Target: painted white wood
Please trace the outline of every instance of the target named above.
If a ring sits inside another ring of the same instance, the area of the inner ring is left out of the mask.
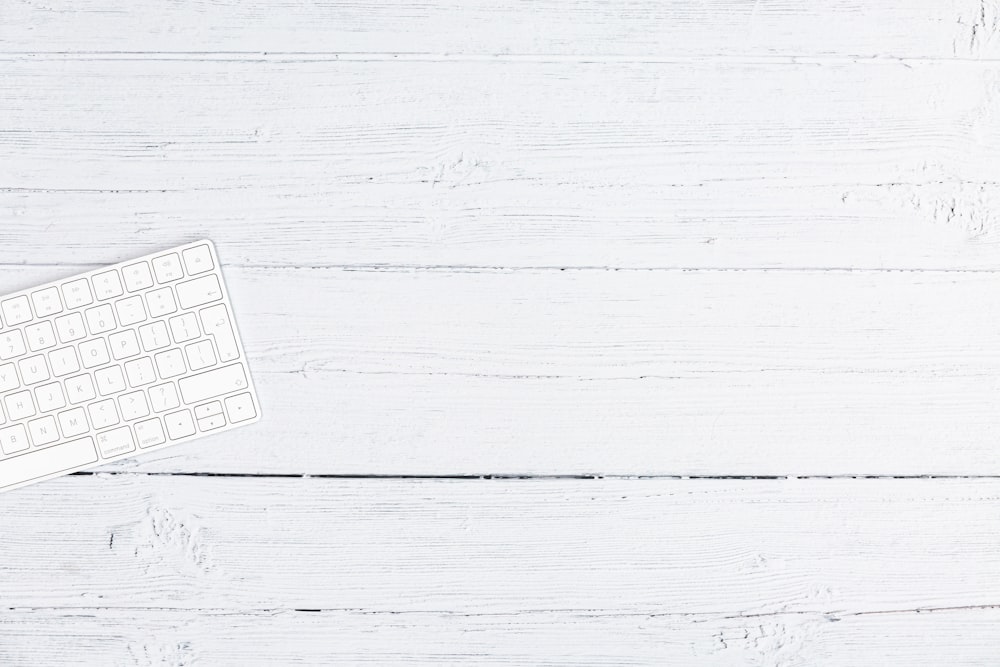
[[[0,665],[546,664],[557,665],[984,665],[997,661],[997,479],[801,479],[799,475],[998,475],[998,147],[998,8],[982,0],[801,4],[753,0],[451,3],[52,1],[0,4],[0,294],[208,235],[218,242],[265,411],[259,427],[119,465],[116,474],[70,477],[0,497]],[[627,475],[624,479],[461,480],[317,479],[309,475]],[[640,479],[631,475],[790,475],[780,480]]]
[[[325,609],[375,612],[524,613],[563,611],[637,615],[682,614],[721,616],[787,614],[846,616],[850,614],[995,605],[998,591],[1000,513],[996,512],[997,480],[455,480],[331,479],[153,476],[127,475],[70,476],[0,496],[5,525],[0,555],[4,607],[228,609]]]
[[[0,656],[5,664],[240,665],[360,663],[393,664],[474,664],[867,665],[876,659],[896,664],[989,664],[998,649],[996,599],[1000,554],[992,537],[1000,530],[996,480],[827,480],[823,481],[615,480],[430,481],[164,477],[124,476],[69,477],[0,496],[4,524],[0,552],[4,612],[0,612]]]
[[[929,612],[904,611],[842,617],[789,613],[747,618],[717,614],[689,615],[602,614],[596,611],[558,611],[523,614],[374,613],[361,611],[295,612],[291,611],[201,610],[195,619],[188,610],[157,609],[149,610],[96,608],[77,610],[0,610],[0,657],[8,667],[35,667],[41,664],[132,665],[146,667],[205,665],[224,667],[271,667],[278,665],[376,664],[381,665],[506,665],[598,666],[651,665],[678,667],[786,666],[865,667],[877,664],[935,667],[942,665],[977,667],[992,663],[999,648],[995,632],[1000,616],[996,609],[960,609]]]
[[[0,52],[218,52],[306,52],[419,55],[574,56],[602,58],[701,57],[723,55],[772,55],[837,57],[863,59],[879,57],[940,58],[997,58],[1000,48],[996,35],[1000,18],[996,5],[988,0],[896,0],[862,3],[845,0],[806,4],[776,0],[715,0],[703,2],[635,0],[538,3],[525,0],[408,3],[404,1],[299,3],[295,0],[223,0],[196,4],[148,0],[51,0],[44,3],[6,3],[0,15]]]
[[[994,409],[1000,385],[1000,347],[996,325],[1000,304],[1000,273],[797,271],[364,271],[227,267],[225,273],[266,418],[259,426],[120,464],[143,471],[320,474],[659,474],[664,475],[999,474],[1000,411]],[[0,284],[15,289],[60,277],[50,266],[0,270]]]
[[[0,85],[0,213],[0,262],[99,262],[190,238],[213,235],[234,262],[258,265],[320,265],[709,267],[997,269],[1000,110],[995,67],[961,62],[778,65],[770,63],[302,62],[258,62],[246,56],[240,60],[35,60],[4,62]]]

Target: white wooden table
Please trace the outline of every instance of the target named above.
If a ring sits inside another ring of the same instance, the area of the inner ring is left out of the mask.
[[[996,665],[1000,649],[1000,15],[996,0],[781,3],[770,0],[495,2],[8,0],[0,4],[0,294],[206,236],[218,244],[266,417],[254,427],[0,496],[0,665],[239,666],[359,664],[909,666]]]

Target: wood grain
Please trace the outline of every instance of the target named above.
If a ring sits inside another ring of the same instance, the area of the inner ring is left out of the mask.
[[[996,273],[801,271],[367,271],[230,267],[226,274],[266,418],[252,429],[122,463],[145,471],[316,474],[657,474],[669,475],[1000,474],[994,446],[1000,438],[1000,414],[994,408],[1000,374],[1000,345],[994,314],[1000,310],[1000,277]],[[46,267],[0,269],[0,286],[12,290],[58,278],[60,273]]]
[[[369,612],[444,612],[462,614],[571,613],[742,616],[801,613],[809,617],[996,605],[1000,557],[993,537],[1000,528],[997,480],[472,480],[352,480],[124,475],[67,477],[0,496],[4,519],[0,556],[4,607],[225,609],[240,610],[330,609]]]
[[[260,426],[0,496],[0,665],[162,665],[384,664],[829,666],[994,664],[998,650],[998,467],[1000,162],[1000,13],[984,0],[801,4],[757,0],[411,3],[252,1],[50,0],[0,5],[0,294],[206,236],[217,240],[265,413]]]
[[[252,1],[225,0],[194,4],[148,0],[51,0],[45,3],[14,3],[4,6],[0,28],[0,50],[8,52],[229,52],[272,52],[379,53],[410,55],[571,56],[610,59],[615,57],[648,58],[778,55],[853,58],[998,58],[1000,46],[996,37],[1000,16],[994,3],[977,0],[926,0],[859,3],[843,0],[807,5],[778,1],[713,0],[709,2],[630,0],[612,3],[596,0],[539,3],[517,0],[461,2],[344,2],[300,3],[292,0]]]
[[[956,665],[985,664],[1000,646],[994,632],[1000,553],[995,548],[998,481],[960,480],[695,481],[619,480],[430,481],[156,477],[124,475],[71,477],[3,495],[0,581],[5,609],[0,614],[0,657],[5,665],[67,664],[162,665],[382,664],[723,665],[867,665],[877,658],[896,664],[936,665],[953,652]]]
[[[812,65],[665,63],[116,61],[8,61],[0,78],[0,152],[1,261],[99,262],[184,238],[214,236],[233,262],[257,265],[720,268],[919,268],[995,270],[997,266],[1000,100],[995,69],[944,62]]]
[[[377,613],[332,609],[323,612],[202,610],[194,619],[188,610],[95,608],[75,610],[0,610],[0,659],[10,667],[35,667],[40,664],[91,664],[148,667],[199,665],[246,667],[282,665],[378,664],[383,665],[487,665],[616,666],[629,665],[789,667],[799,665],[826,667],[868,667],[875,662],[922,667],[938,667],[943,664],[973,667],[989,664],[999,647],[994,633],[1000,614],[995,608],[892,612],[838,617],[821,614],[778,613],[762,617],[723,616],[718,614],[642,615],[560,611],[520,614]]]

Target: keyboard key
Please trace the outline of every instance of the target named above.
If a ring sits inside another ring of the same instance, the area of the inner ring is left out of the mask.
[[[45,359],[44,355],[38,355],[21,359],[17,364],[21,374],[22,381],[25,385],[29,385],[48,380],[50,376]]]
[[[99,338],[83,342],[79,346],[80,354],[84,368],[89,369],[109,363],[110,359],[104,339]]]
[[[149,265],[146,261],[128,265],[122,269],[126,290],[130,293],[146,289],[153,286],[154,284]]]
[[[212,342],[208,340],[202,340],[185,347],[185,353],[190,369],[193,371],[201,370],[213,366],[217,363],[213,347]]]
[[[115,302],[115,305],[120,325],[124,327],[140,323],[146,320],[146,313],[143,304],[143,300],[141,296],[133,296]]]
[[[214,269],[214,264],[208,244],[186,249],[182,253],[184,262],[188,275],[197,275]]]
[[[30,445],[27,434],[23,425],[18,424],[6,428],[0,429],[0,449],[4,454],[9,455],[29,449]],[[5,468],[8,462],[4,462],[0,469]]]
[[[115,329],[117,325],[112,307],[109,303],[100,306],[86,310],[85,313],[89,330],[92,335],[98,335]]]
[[[200,420],[212,416],[222,414],[222,404],[218,401],[212,401],[212,402],[196,406],[194,412],[196,419]]]
[[[218,350],[220,363],[225,363],[239,358],[239,350],[234,328],[227,309],[224,303],[200,310],[201,321],[204,327],[205,333],[212,336]]]
[[[220,414],[221,415],[215,415],[198,420],[198,429],[203,432],[214,430],[221,428],[227,424],[224,416]]]
[[[0,467],[0,489],[15,486],[27,482],[95,463],[98,461],[92,438],[86,437],[22,455],[3,461]]]
[[[18,325],[30,321],[33,317],[27,296],[22,295],[0,302],[0,308],[3,314],[3,320],[8,327]]]
[[[61,383],[55,382],[35,388],[35,395],[39,411],[43,413],[61,409],[66,406],[66,402]]]
[[[154,382],[158,379],[155,372],[152,362],[149,357],[144,357],[137,360],[131,361],[125,364],[126,373],[131,387],[140,387]]]
[[[183,275],[179,256],[175,253],[171,253],[153,259],[152,263],[154,272],[159,283],[165,283],[180,279]]]
[[[4,397],[4,402],[8,416],[11,421],[17,421],[34,416],[36,413],[30,390],[25,390]]]
[[[232,364],[232,365],[180,379],[178,385],[183,402],[189,405],[199,403],[208,399],[247,388],[247,380],[242,364]]]
[[[141,390],[121,395],[118,399],[122,417],[126,421],[131,421],[148,416],[150,412],[145,393]]]
[[[185,313],[185,314],[175,317],[169,319],[170,327],[175,343],[180,344],[196,338],[201,335],[201,331],[198,326],[196,316],[192,313]]]
[[[72,437],[87,432],[90,428],[86,416],[86,412],[82,407],[78,407],[58,414],[59,424],[64,437]]]
[[[176,312],[177,308],[175,302],[172,288],[167,287],[151,291],[146,294],[146,298],[150,316],[156,318]]]
[[[86,336],[86,330],[83,316],[78,312],[74,312],[54,319],[61,343],[67,343],[82,339]]]
[[[235,396],[227,397],[225,401],[226,412],[231,423],[238,423],[252,419],[257,416],[252,397],[250,393],[243,393]]]
[[[82,403],[92,400],[96,398],[96,394],[91,376],[87,374],[83,374],[69,379],[65,381],[65,385],[70,404],[76,405]]]
[[[135,447],[131,432],[128,426],[123,426],[97,435],[97,442],[102,458],[111,458],[126,453],[134,451]]]
[[[167,379],[181,375],[186,372],[182,352],[178,349],[172,349],[155,355],[156,364],[160,378]]]
[[[59,296],[59,292],[58,288],[53,286],[39,291],[33,292],[31,296],[35,311],[36,317],[45,317],[59,313],[63,310]]]
[[[88,410],[93,427],[97,430],[118,424],[120,422],[114,399],[107,399],[89,405]]]
[[[59,440],[59,433],[54,416],[46,416],[39,419],[33,420],[28,422],[28,429],[32,443],[36,447],[42,447],[53,443]]]
[[[0,360],[9,360],[19,356],[23,355],[27,352],[22,334],[19,330],[11,330],[0,335]]]
[[[76,372],[80,369],[79,362],[75,349],[72,347],[67,347],[49,352],[49,360],[53,376],[60,377]]]
[[[101,396],[108,396],[123,391],[128,388],[125,383],[124,375],[120,366],[111,366],[94,372],[94,377],[98,391]]]
[[[141,449],[154,446],[165,443],[166,439],[163,429],[162,424],[159,418],[155,418],[139,422],[134,425],[135,435]]]
[[[173,440],[183,438],[195,434],[196,430],[192,419],[190,410],[186,409],[167,414],[164,418],[168,435]]]
[[[181,405],[174,384],[171,382],[150,387],[149,392],[150,399],[154,412],[159,413],[175,409]]]
[[[67,308],[72,309],[93,304],[93,298],[89,281],[85,278],[62,284],[62,289],[63,295]]]
[[[222,291],[218,276],[211,274],[197,279],[181,283],[176,286],[178,301],[182,309],[189,309],[222,299]]]
[[[138,355],[141,352],[136,334],[133,330],[125,330],[110,335],[108,339],[112,355],[115,360],[121,360]]]
[[[146,352],[150,352],[170,346],[170,340],[166,324],[162,321],[157,321],[140,327],[139,332],[143,348]]]
[[[44,321],[25,327],[24,331],[30,350],[34,352],[54,347],[57,343],[56,337],[51,322],[47,321]]]
[[[10,391],[19,387],[20,384],[14,363],[8,363],[6,364],[0,364],[0,393],[5,393]]]
[[[102,301],[120,296],[124,293],[119,275],[117,270],[111,270],[95,275],[93,278],[94,292],[98,300]]]

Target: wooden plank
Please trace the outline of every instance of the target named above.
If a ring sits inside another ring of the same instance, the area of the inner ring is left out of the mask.
[[[15,3],[4,6],[0,28],[0,49],[7,52],[127,51],[375,52],[438,55],[483,54],[487,55],[673,57],[730,55],[872,57],[997,58],[998,12],[993,3],[965,0],[943,3],[930,0],[859,3],[841,0],[805,6],[793,3],[722,0],[692,4],[681,0],[608,2],[596,0],[542,4],[520,0],[422,3],[336,1],[304,4],[290,0],[245,2],[226,0],[190,6],[144,0],[52,0],[43,5]]]
[[[1000,310],[1000,276],[996,273],[796,271],[530,271],[501,272],[293,270],[231,267],[226,274],[264,410],[264,422],[249,429],[120,464],[147,471],[252,473],[375,474],[1000,474],[995,449],[1000,436],[1000,413],[995,409],[1000,365],[994,314]],[[0,270],[0,286],[12,290],[59,277],[46,267]]]
[[[100,262],[192,237],[215,235],[234,261],[256,265],[553,266],[788,268],[815,267],[996,269],[994,243],[998,234],[1000,125],[994,71],[955,63],[795,66],[742,62],[723,67],[708,63],[278,62],[27,62],[6,62],[0,82],[0,152],[0,210],[7,214],[0,234],[1,261]]]
[[[781,614],[747,618],[707,615],[607,615],[598,611],[471,615],[438,613],[385,614],[345,611],[308,612],[219,610],[215,611],[96,609],[88,610],[0,610],[0,658],[7,667],[65,664],[185,666],[195,664],[240,667],[284,665],[374,664],[385,665],[597,665],[655,665],[725,667],[736,665],[808,665],[820,667],[867,667],[876,663],[928,667],[947,665],[977,667],[992,663],[1000,647],[995,629],[1000,620],[997,609],[960,609],[932,612],[905,611],[867,615]]]
[[[561,612],[643,616],[666,614],[741,616],[801,613],[839,618],[862,613],[995,605],[998,591],[1000,513],[995,512],[998,480],[752,480],[591,480],[454,481],[170,477],[119,475],[67,477],[0,496],[4,518],[0,576],[4,608],[141,608],[263,610],[312,609],[470,614]]]

